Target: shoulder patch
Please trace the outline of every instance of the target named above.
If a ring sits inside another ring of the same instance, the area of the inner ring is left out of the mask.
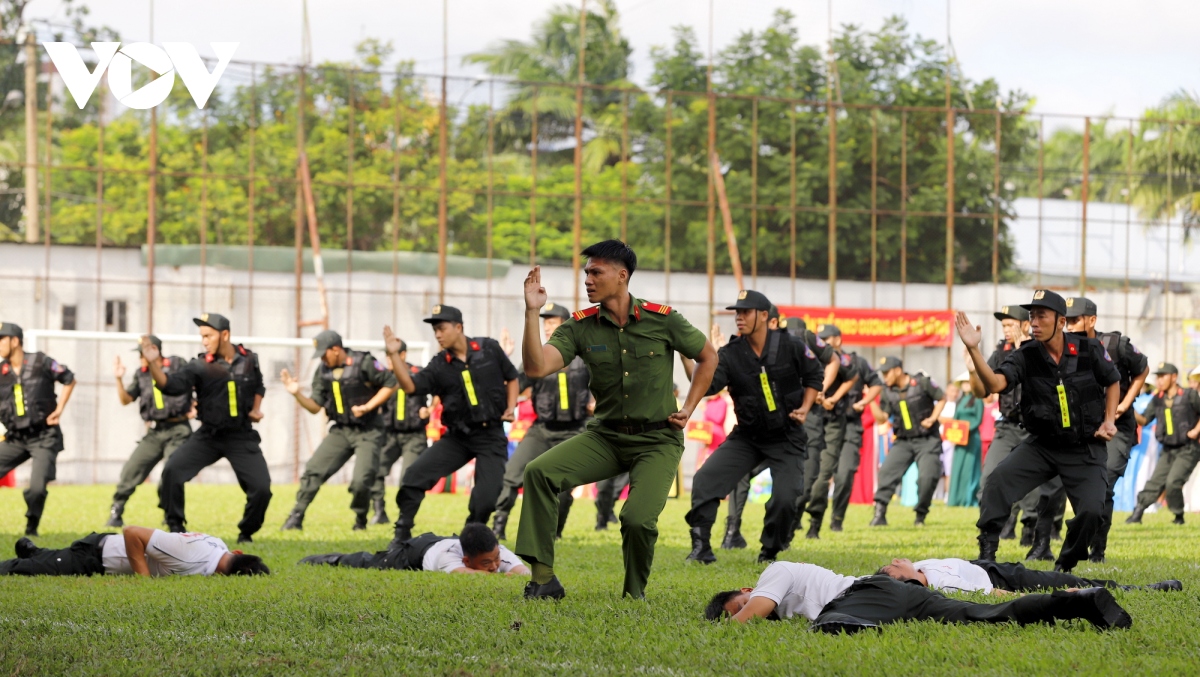
[[[846,354],[842,354],[840,357],[841,364],[845,366],[850,366],[851,362],[850,356]]]
[[[826,344],[823,339],[816,335],[815,340],[816,345],[820,348],[825,348]]]
[[[643,301],[641,305],[649,311],[663,315],[669,315],[672,309],[670,306],[644,301]]]
[[[573,313],[571,317],[577,321],[581,321],[584,319],[598,314],[600,309],[599,305],[587,309],[579,310]]]
[[[59,374],[64,372],[65,368],[59,363],[55,360],[51,360],[50,368],[53,373]]]
[[[1103,352],[1103,356],[1106,361],[1111,362],[1112,362],[1112,359],[1107,349],[1102,348]]]
[[[816,359],[816,357],[812,350],[811,350],[807,344],[804,344],[804,348],[805,356],[809,359]]]
[[[374,362],[375,369],[379,371],[387,371],[384,366],[380,361],[376,359]]]

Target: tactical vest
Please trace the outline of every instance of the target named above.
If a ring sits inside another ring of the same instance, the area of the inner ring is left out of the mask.
[[[400,387],[381,407],[387,428],[392,431],[405,433],[422,431],[428,423],[429,419],[420,417],[420,409],[425,405],[426,397],[422,396],[409,395]],[[419,371],[418,367],[408,365],[411,374],[415,374]]]
[[[545,422],[582,422],[588,417],[587,406],[590,396],[589,387],[590,377],[586,364],[577,356],[565,369],[536,381],[532,385],[533,402],[538,421]]]
[[[323,406],[329,420],[344,425],[360,425],[364,421],[352,413],[352,407],[367,403],[378,391],[377,387],[366,381],[362,369],[365,360],[371,359],[369,353],[358,351],[347,351],[349,364],[341,365],[341,377],[335,377],[334,372],[338,367],[330,368],[322,362],[319,366],[321,377],[326,387],[326,397]]]
[[[459,421],[468,421],[475,424],[498,421],[507,408],[507,393],[502,369],[498,360],[485,348],[484,339],[472,339],[468,338],[469,350],[467,368],[461,371],[460,378],[465,392],[468,411],[464,417],[461,413],[453,417]],[[447,351],[442,351],[447,363],[453,362],[453,356]]]
[[[939,434],[939,427],[936,423],[929,428],[923,427],[920,422],[932,416],[936,402],[920,384],[917,378],[910,376],[908,384],[902,389],[893,387],[883,389],[883,396],[896,413],[891,416],[893,431],[898,439],[911,439]]]
[[[1020,423],[1021,384],[1017,384],[1009,393],[1001,393],[998,397],[998,408],[1005,422]],[[1003,339],[998,342],[996,350],[1001,356],[997,363],[1001,364],[1008,355],[1016,349],[1013,343]]]
[[[207,379],[219,380],[223,377],[226,382],[226,393],[214,393],[198,399],[197,414],[200,421],[209,428],[219,430],[237,428],[250,428],[249,413],[253,408],[256,389],[254,382],[254,365],[257,359],[255,353],[238,344],[235,349],[244,359],[232,365],[213,355],[202,353],[196,358],[205,363]]]
[[[1181,389],[1179,393],[1172,398],[1166,398],[1161,393],[1156,395],[1162,406],[1158,413],[1155,428],[1155,437],[1164,447],[1179,447],[1193,441],[1186,435],[1196,423],[1198,413],[1192,407],[1188,400],[1188,390]]]
[[[1128,373],[1124,365],[1124,357],[1120,350],[1120,345],[1122,336],[1121,332],[1100,332],[1096,337],[1105,348],[1118,370],[1120,377],[1119,383],[1120,391],[1120,398],[1124,398],[1131,386],[1133,375]]]
[[[1066,335],[1063,354],[1057,367],[1041,356],[1040,342],[1030,340],[1017,349],[1025,352],[1026,374],[1020,403],[1023,426],[1044,443],[1074,445],[1089,443],[1103,421],[1105,397],[1103,390],[1092,372],[1093,362],[1086,337]],[[1060,373],[1063,364],[1071,360],[1075,362],[1075,369],[1068,373]]]
[[[148,368],[142,368],[135,375],[139,388],[139,412],[144,421],[162,421],[186,416],[191,407],[192,393],[172,396],[165,395],[159,390]],[[162,370],[168,375],[177,372],[186,365],[186,360],[180,357],[171,357],[162,359]]]
[[[730,369],[728,387],[737,417],[739,430],[754,436],[775,435],[797,425],[787,416],[791,411],[800,407],[804,398],[804,388],[801,374],[793,366],[796,345],[784,330],[770,330],[766,344],[764,363],[754,372],[738,369]],[[731,350],[741,350],[735,343],[746,340],[738,336],[730,340]],[[745,349],[753,356],[753,352],[746,344]]]
[[[31,354],[27,353],[20,374],[6,361],[0,364],[0,421],[8,431],[15,431],[38,427],[44,424],[46,417],[56,409],[55,381],[46,372],[45,363],[49,359],[43,352],[35,352]]]

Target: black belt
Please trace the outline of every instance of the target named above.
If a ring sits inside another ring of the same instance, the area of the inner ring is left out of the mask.
[[[600,423],[607,428],[621,434],[631,435],[635,435],[662,429],[667,428],[669,424],[667,421],[652,422],[640,424],[628,425],[623,425],[601,420]]]
[[[186,416],[174,417],[159,421],[150,420],[149,423],[152,429],[164,429],[168,427],[172,427],[179,424],[186,424],[188,420]]]
[[[572,430],[580,428],[584,425],[584,421],[567,421],[545,420],[538,419],[537,423],[540,424],[548,430],[553,431],[559,431]]]

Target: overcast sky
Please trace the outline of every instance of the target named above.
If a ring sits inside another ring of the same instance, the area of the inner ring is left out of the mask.
[[[1194,32],[1200,21],[1200,4],[1195,0],[1013,0],[995,2],[957,0],[951,8],[950,33],[965,74],[975,80],[994,76],[1004,89],[1022,89],[1037,98],[1037,111],[1054,113],[1138,115],[1175,90],[1200,91],[1200,43]],[[155,5],[153,42],[178,41],[194,43],[202,54],[212,55],[208,41],[240,42],[235,59],[295,63],[300,59],[301,0],[207,0],[187,3],[158,0]],[[314,61],[352,59],[354,44],[364,36],[394,41],[397,58],[416,59],[418,72],[441,72],[442,10],[437,0],[309,0]],[[451,73],[475,73],[461,64],[461,56],[504,39],[524,39],[556,0],[450,0],[449,52]],[[634,48],[635,80],[643,83],[649,72],[649,48],[670,44],[673,25],[692,25],[704,43],[708,37],[708,4],[702,0],[618,0],[623,30]],[[777,7],[793,11],[804,43],[825,44],[829,19],[828,0],[715,0],[714,40],[718,50],[742,31],[763,29]],[[888,14],[903,14],[916,34],[945,41],[947,22],[945,0],[833,0],[834,25],[852,23],[874,30]],[[116,27],[126,42],[150,39],[149,0],[76,0],[91,7],[91,22]],[[33,0],[28,16],[63,20],[61,0]]]

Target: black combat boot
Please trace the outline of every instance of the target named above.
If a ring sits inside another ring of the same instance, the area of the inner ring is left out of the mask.
[[[999,538],[1002,540],[1014,540],[1016,537],[1015,524],[1016,526],[1016,515],[1011,513],[1009,517],[1001,531]]]
[[[1181,512],[1180,514],[1176,514],[1172,523],[1176,525],[1184,525],[1185,523],[1184,515]]]
[[[723,549],[745,549],[748,545],[740,531],[741,519],[727,518],[727,528],[722,542],[720,547]]]
[[[373,508],[374,514],[370,523],[373,525],[383,525],[392,522],[386,512],[386,500],[383,498],[373,500]]]
[[[1034,540],[1035,527],[1036,523],[1036,518],[1029,518],[1021,520],[1022,528],[1020,542],[1020,547],[1032,547]]]
[[[979,546],[979,560],[994,562],[996,558],[999,542],[998,534],[980,534],[977,538]]]
[[[40,517],[27,517],[27,524],[24,535],[27,536],[38,536],[38,528],[40,521]]]
[[[1125,521],[1126,524],[1141,524],[1143,515],[1146,508],[1139,504],[1135,508],[1131,515]]]
[[[831,518],[830,530],[834,532],[843,532],[843,520],[836,518]]]
[[[508,511],[497,511],[494,516],[493,529],[492,527],[493,532],[498,540],[506,540],[506,526],[508,518]]]
[[[819,539],[819,535],[823,519],[823,515],[812,515],[810,518],[810,526],[805,536],[808,539]]]
[[[389,550],[399,549],[406,542],[412,539],[412,524],[405,524],[398,520],[395,525],[394,530],[394,536],[387,548]]]
[[[879,526],[887,526],[886,511],[887,513],[887,504],[882,502],[876,501],[875,504],[875,510],[873,518],[868,525],[874,527]]]
[[[120,528],[124,526],[123,517],[123,512],[125,505],[125,501],[114,501],[110,509],[110,516],[105,525],[107,527]]]
[[[764,547],[761,549],[757,559],[757,563],[768,563],[776,561],[778,551],[768,549]]]
[[[352,531],[358,531],[367,529],[367,516],[364,514],[356,515],[355,523],[352,527]]]
[[[338,566],[342,553],[331,553],[329,554],[321,554],[308,556],[302,559],[297,563],[301,564]]]
[[[925,527],[926,513],[916,513],[914,520],[914,527]]]
[[[285,521],[280,530],[302,530],[303,526],[304,512],[297,510],[293,510]]]
[[[689,531],[692,543],[692,550],[686,558],[687,561],[693,561],[708,564],[716,562],[717,558],[713,552],[710,543],[710,539],[711,527],[707,526],[701,527],[692,527]]]
[[[1052,525],[1047,521],[1039,521],[1034,537],[1034,543],[1026,557],[1026,561],[1053,561],[1055,557],[1050,545],[1050,530]]]
[[[598,512],[597,517],[595,528],[596,531],[600,531],[608,529],[609,522],[607,514],[602,514]]]

